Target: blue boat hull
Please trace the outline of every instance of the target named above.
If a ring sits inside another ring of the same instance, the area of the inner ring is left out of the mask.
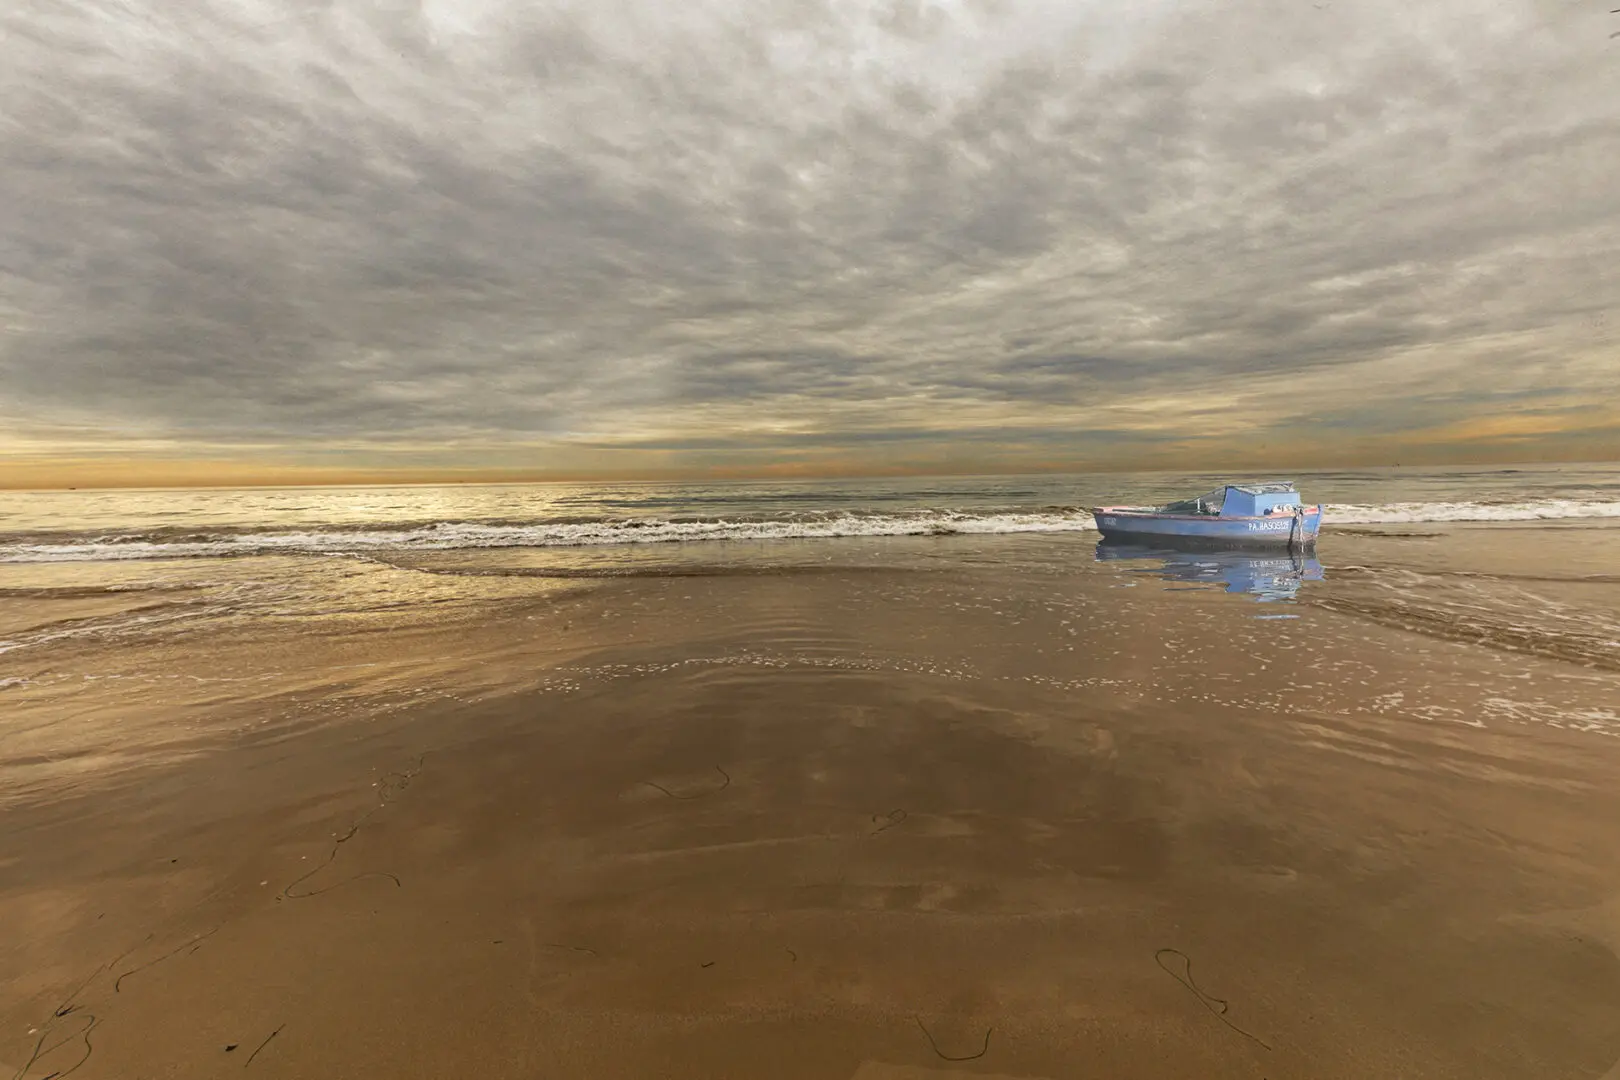
[[[1169,514],[1138,509],[1105,507],[1093,511],[1098,529],[1104,538],[1141,542],[1158,542],[1217,547],[1312,547],[1317,540],[1322,520],[1321,507],[1308,507],[1301,515],[1231,516]]]

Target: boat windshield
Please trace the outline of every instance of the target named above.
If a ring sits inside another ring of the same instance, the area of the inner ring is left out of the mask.
[[[1221,487],[1196,499],[1168,503],[1159,510],[1165,513],[1218,515],[1224,502],[1226,487]]]

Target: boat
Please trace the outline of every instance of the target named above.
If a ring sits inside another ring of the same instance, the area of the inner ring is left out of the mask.
[[[1106,539],[1224,547],[1284,547],[1305,550],[1315,545],[1323,518],[1321,505],[1304,506],[1293,481],[1227,484],[1197,498],[1156,507],[1107,506],[1092,509],[1099,533]]]
[[[1303,551],[1272,549],[1268,551],[1217,550],[1194,552],[1115,539],[1103,539],[1097,543],[1095,558],[1103,562],[1151,561],[1158,564],[1146,571],[1167,581],[1222,585],[1228,593],[1252,594],[1261,601],[1292,600],[1304,583],[1324,580],[1324,568],[1314,556]]]

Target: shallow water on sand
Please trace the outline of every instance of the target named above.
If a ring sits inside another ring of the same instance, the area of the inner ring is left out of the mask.
[[[781,540],[608,549],[462,548],[0,564],[0,1064],[5,1077],[215,1076],[244,1066],[278,1076],[747,1077],[1604,1077],[1620,1051],[1620,546],[1590,520],[1549,525],[1398,523],[1343,528],[1311,560],[1103,551],[1083,532]]]

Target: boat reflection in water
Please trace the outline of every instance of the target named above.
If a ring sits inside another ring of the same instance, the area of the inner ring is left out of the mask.
[[[1314,556],[1299,552],[1238,550],[1182,550],[1104,540],[1097,545],[1096,558],[1100,561],[1133,560],[1153,560],[1162,564],[1156,567],[1143,567],[1135,572],[1153,573],[1166,580],[1216,584],[1224,584],[1226,592],[1254,594],[1260,601],[1290,600],[1297,595],[1302,582],[1323,580],[1323,567]]]

